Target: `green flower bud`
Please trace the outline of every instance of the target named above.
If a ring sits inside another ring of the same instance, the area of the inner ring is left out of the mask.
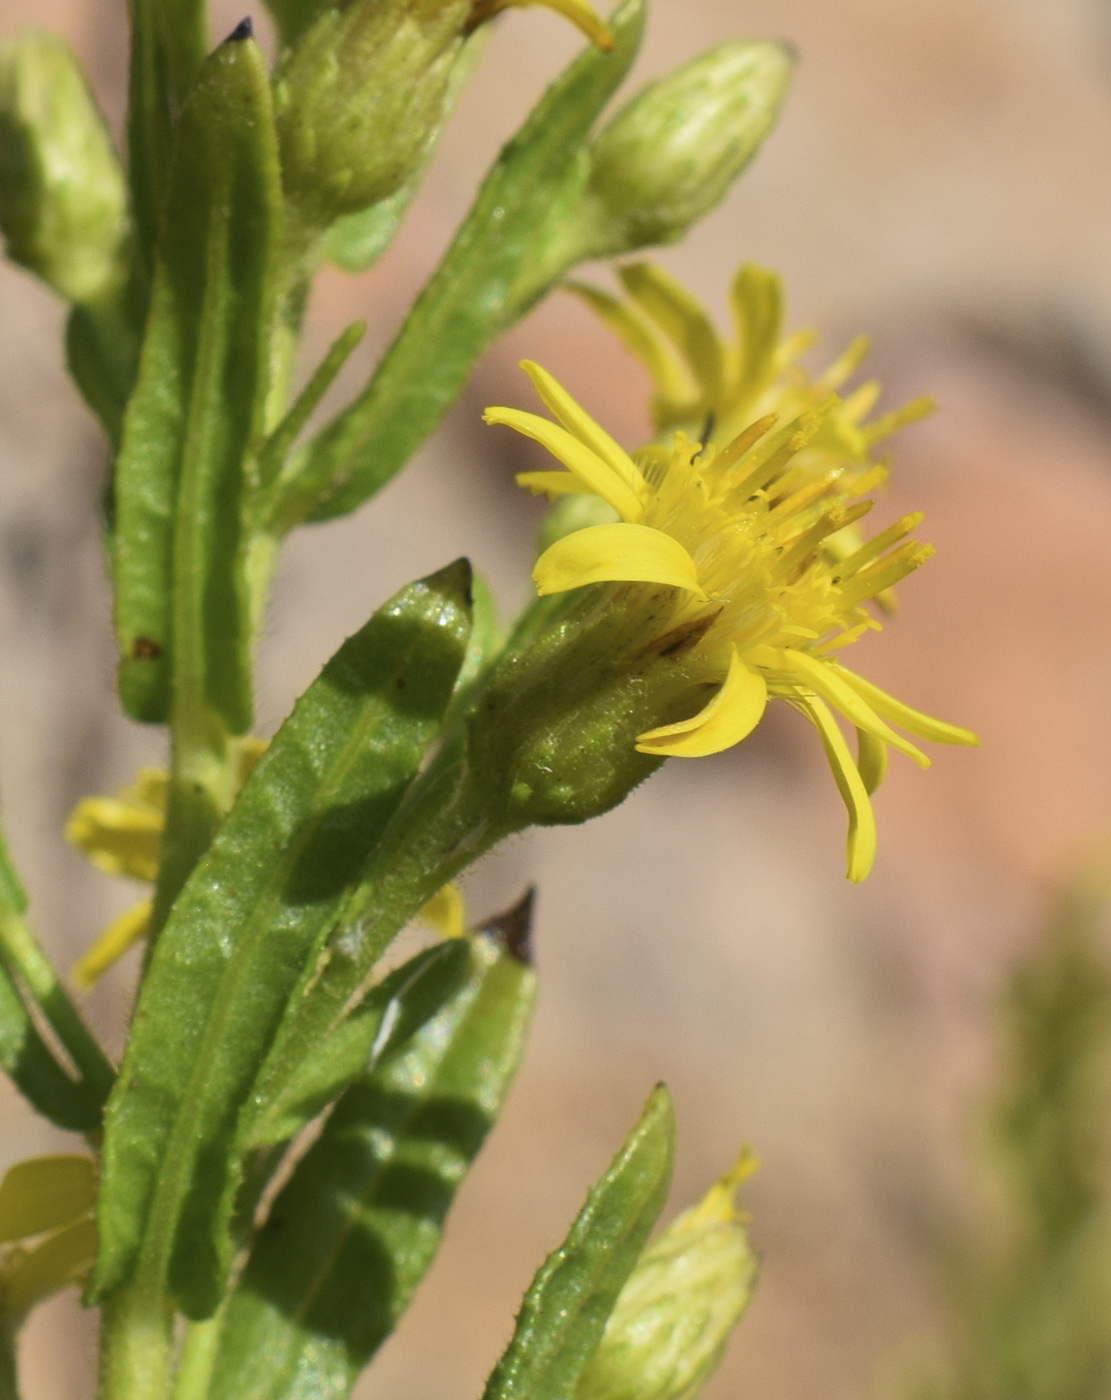
[[[671,74],[645,87],[596,138],[591,149],[592,166],[583,209],[595,224],[593,256],[627,252],[647,245],[675,242],[722,200],[734,181],[753,158],[774,126],[791,78],[794,60],[789,48],[776,41],[729,41],[718,45]]]
[[[357,0],[343,9],[327,7],[280,63],[275,76],[275,109],[286,195],[304,230],[311,236],[328,228],[334,220],[383,201],[402,188],[424,161],[427,146],[439,128],[454,65],[464,42],[464,30],[471,14],[471,0]]]
[[[720,1361],[729,1337],[749,1303],[758,1265],[733,1202],[735,1189],[756,1165],[746,1150],[733,1170],[713,1186],[701,1203],[678,1216],[660,1236],[647,1246],[623,1289],[608,1322],[600,1346],[580,1378],[573,1400],[693,1400]]]
[[[34,272],[69,301],[90,303],[123,278],[127,228],[126,186],[109,135],[78,61],[64,40],[30,27],[0,46],[0,223],[11,258]]]

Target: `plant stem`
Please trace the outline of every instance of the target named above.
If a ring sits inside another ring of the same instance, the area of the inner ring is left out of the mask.
[[[54,1031],[85,1081],[101,1100],[106,1099],[115,1079],[115,1072],[61,983],[53,967],[23,917],[12,908],[2,908],[0,912],[0,954],[12,972],[18,976]]]
[[[223,1318],[222,1307],[212,1318],[199,1322],[190,1322],[187,1326],[182,1346],[179,1364],[172,1393],[172,1400],[203,1400],[208,1391],[216,1358]]]
[[[132,1279],[102,1304],[99,1400],[168,1400],[173,1349],[173,1329],[174,1309],[171,1299],[140,1270]]]

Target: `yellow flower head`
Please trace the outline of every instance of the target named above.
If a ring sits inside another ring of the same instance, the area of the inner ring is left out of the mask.
[[[838,466],[818,473],[806,453],[840,403],[833,395],[782,425],[772,414],[753,422],[723,449],[676,434],[672,447],[652,445],[630,457],[540,365],[523,362],[538,394],[559,423],[514,408],[488,408],[485,421],[511,427],[545,446],[567,470],[522,473],[519,483],[548,497],[589,492],[609,504],[618,519],[567,534],[542,553],[532,576],[541,595],[562,593],[590,584],[634,585],[621,601],[656,638],[674,638],[673,655],[692,683],[692,703],[712,685],[712,697],[688,718],[638,735],[638,750],[663,757],[699,757],[719,752],[743,740],[760,721],[769,696],[786,700],[816,727],[849,814],[848,877],[862,881],[873,863],[876,837],[869,796],[884,774],[888,746],[898,748],[925,768],[930,760],[892,724],[933,742],[976,744],[975,735],[912,710],[842,666],[837,656],[866,630],[880,627],[865,605],[923,563],[932,551],[908,538],[921,517],[907,516],[839,560],[827,544],[872,508],[862,496],[883,474],[848,472]],[[853,759],[832,711],[856,727],[859,755]]]
[[[749,263],[739,268],[729,296],[735,335],[732,344],[722,339],[705,308],[683,285],[652,263],[638,263],[618,269],[627,296],[622,300],[582,283],[568,283],[642,363],[653,381],[652,415],[657,433],[665,434],[680,429],[721,447],[733,441],[746,426],[769,412],[785,421],[823,403],[857,371],[869,349],[868,337],[858,336],[826,370],[812,379],[798,363],[798,358],[817,338],[811,330],[784,337],[782,284],[777,274]],[[902,426],[932,411],[932,400],[924,396],[891,413],[868,420],[880,393],[878,382],[867,381],[828,409],[819,430],[807,445],[804,457],[821,465],[869,468],[871,448]]]

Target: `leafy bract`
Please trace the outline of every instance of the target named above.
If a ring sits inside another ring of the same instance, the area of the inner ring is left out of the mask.
[[[143,1275],[171,1285],[190,1316],[204,1316],[217,1305],[230,1262],[231,1238],[217,1218],[236,1171],[233,1148],[236,1120],[295,986],[314,965],[350,886],[357,883],[385,826],[436,732],[464,655],[470,623],[470,567],[463,560],[399,593],[341,648],[296,706],[257,766],[209,850],[183,890],[156,946],[142,990],[120,1080],[107,1109],[100,1219],[102,1248],[94,1285],[102,1292],[122,1282],[138,1264]]]
[[[252,453],[264,429],[281,193],[268,75],[260,50],[250,37],[232,37],[207,59],[179,118],[137,385],[127,408],[116,474],[114,562],[120,695],[131,717],[155,722],[168,718],[172,681],[180,703],[209,708],[233,734],[242,732],[250,721],[250,600],[245,574],[244,497],[253,485]]]

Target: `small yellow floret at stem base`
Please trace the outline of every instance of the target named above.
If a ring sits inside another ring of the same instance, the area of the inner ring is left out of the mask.
[[[760,1166],[759,1159],[746,1144],[741,1150],[733,1167],[712,1186],[700,1202],[677,1217],[672,1227],[685,1229],[696,1228],[708,1223],[729,1222],[746,1218],[736,1209],[735,1194],[741,1184],[751,1176]]]
[[[763,675],[746,667],[734,649],[728,673],[722,686],[704,709],[690,719],[661,727],[638,736],[636,747],[640,752],[671,757],[702,757],[723,751],[745,739],[760,721],[767,704],[767,684]]]
[[[104,973],[122,957],[131,947],[145,936],[149,923],[152,907],[152,900],[143,900],[130,908],[110,923],[100,936],[71,969],[71,976],[76,986],[83,991],[90,990]]]
[[[417,916],[418,921],[430,927],[447,938],[457,938],[464,934],[467,926],[465,904],[459,889],[455,885],[447,884],[423,906]]]
[[[614,41],[608,28],[595,11],[583,0],[481,0],[476,7],[477,18],[485,19],[502,10],[535,6],[548,8],[564,16],[591,40],[604,50],[612,50]]]

